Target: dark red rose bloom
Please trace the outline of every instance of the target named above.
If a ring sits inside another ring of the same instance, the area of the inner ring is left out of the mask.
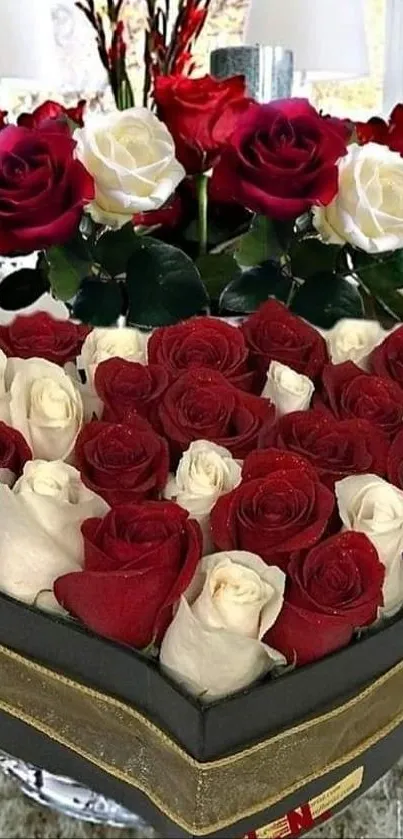
[[[168,389],[162,399],[158,412],[164,436],[170,441],[172,459],[174,463],[193,441],[204,439],[226,447],[237,458],[243,459],[249,451],[256,447],[259,432],[265,420],[274,416],[275,408],[270,401],[241,391],[232,386],[220,373],[202,368],[183,373]]]
[[[388,126],[385,120],[379,117],[373,117],[366,123],[356,121],[355,126],[356,135],[358,143],[362,145],[373,142],[383,145],[388,145]]]
[[[158,77],[155,81],[154,95],[160,117],[167,126],[175,141],[177,157],[189,174],[196,174],[207,170],[214,166],[222,149],[229,140],[241,115],[249,109],[251,100],[247,98],[245,80],[243,76],[237,76],[223,80],[220,80],[208,75],[202,78],[191,78],[180,75]]]
[[[293,219],[307,211],[314,205],[328,205],[338,192],[338,160],[347,153],[345,131],[335,123],[320,116],[307,100],[295,98],[252,107],[239,121],[237,127],[221,157],[215,175],[215,187],[224,200],[235,201],[252,211],[280,220]]]
[[[390,447],[387,464],[387,477],[390,482],[401,489],[403,489],[403,430],[397,434]]]
[[[103,419],[108,421],[127,422],[137,413],[149,420],[153,426],[158,421],[156,416],[159,403],[171,380],[168,372],[163,366],[152,364],[147,366],[117,358],[111,358],[98,365],[96,369],[94,382],[97,393],[104,405]]]
[[[32,114],[24,113],[19,116],[17,121],[18,125],[28,128],[39,128],[50,120],[64,120],[68,119],[81,128],[84,124],[83,116],[86,105],[86,100],[80,100],[75,107],[67,108],[58,103],[48,100],[35,109]]]
[[[0,130],[5,127],[6,127],[8,123],[7,119],[8,113],[8,111],[6,111],[0,110]]]
[[[172,618],[173,608],[191,582],[202,554],[202,538],[199,524],[188,518],[188,513],[172,502],[151,502],[115,507],[104,519],[88,519],[82,526],[85,550],[84,571],[64,575],[56,581],[54,589],[57,599],[68,611],[96,633],[141,649],[161,640]]]
[[[351,475],[370,473],[385,477],[386,465],[389,447],[388,440],[380,430],[367,421],[361,419],[339,420],[323,414],[321,410],[310,410],[291,413],[278,419],[276,423],[264,427],[259,438],[259,445],[264,449],[273,447],[294,452],[306,458],[315,468],[322,482],[333,489],[335,482]]]
[[[372,142],[387,146],[392,150],[396,151],[403,155],[403,104],[397,104],[390,115],[388,122],[378,117],[371,118],[367,123],[357,122],[355,128],[358,142],[361,144]]]
[[[365,373],[351,361],[336,365],[328,365],[323,372],[323,388],[322,399],[318,396],[314,396],[314,407],[330,412],[339,419],[357,418],[367,420],[382,432],[389,438],[393,438],[401,428],[403,420],[403,390],[396,384],[388,379]]]
[[[18,315],[10,325],[0,326],[0,349],[9,357],[17,357],[27,359],[33,357],[45,358],[49,361],[62,366],[68,362],[74,360],[79,354],[83,343],[89,331],[87,327],[75,324],[69,320],[60,320],[45,312],[36,312],[30,315]]]
[[[393,380],[403,388],[403,326],[391,332],[380,345],[375,348],[372,353],[369,360],[370,369],[376,374]]]
[[[74,159],[73,154],[75,146],[67,125],[55,121],[51,129],[41,130],[9,126],[0,132],[0,254],[28,253],[66,242],[76,230],[81,218],[84,205],[94,198],[94,187],[92,179],[80,162]]]
[[[259,372],[264,374],[268,371],[271,361],[278,361],[307,376],[312,379],[316,378],[321,372],[328,359],[326,344],[319,332],[299,318],[294,315],[282,304],[275,300],[269,300],[255,313],[248,317],[241,327],[254,364]]]
[[[356,629],[370,625],[376,620],[378,607],[383,605],[382,589],[385,571],[374,546],[364,534],[353,532],[345,532],[329,539],[312,549],[308,555],[293,558],[288,565],[288,585],[283,609],[277,621],[267,634],[264,640],[287,656],[290,661],[296,658],[297,665],[303,665],[321,658],[340,648],[349,644]]]
[[[198,317],[178,324],[157,329],[151,336],[148,345],[148,358],[151,363],[163,365],[176,377],[186,371],[196,367],[205,367],[219,372],[235,386],[248,391],[252,389],[254,375],[249,366],[249,353],[241,330],[215,318],[207,317]]]
[[[219,499],[212,513],[211,522],[213,542],[218,550],[246,550],[257,554],[271,565],[278,565],[286,571],[291,556],[296,552],[310,548],[320,540],[325,532],[334,509],[334,496],[319,480],[310,464],[290,453],[274,451],[257,453],[257,457],[252,453],[244,466],[244,480],[236,489]],[[254,475],[259,477],[246,480]],[[266,460],[261,460],[264,453]]]
[[[26,462],[32,459],[32,453],[22,434],[17,430],[12,428],[3,422],[0,422],[0,483],[4,483],[11,484],[15,478],[19,478],[22,474],[23,468]]]
[[[86,486],[102,497],[111,505],[133,502],[157,498],[167,483],[169,460],[167,443],[153,431],[151,427],[143,418],[131,416],[130,425],[93,421],[83,427],[77,439],[75,450],[75,464],[80,471],[82,479]]]
[[[133,224],[135,225],[148,227],[159,226],[164,229],[169,230],[177,228],[181,223],[184,218],[186,211],[186,203],[181,195],[177,192],[164,206],[157,210],[145,212],[136,213],[133,218]]]

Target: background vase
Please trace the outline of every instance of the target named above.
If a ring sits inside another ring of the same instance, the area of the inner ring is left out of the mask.
[[[282,47],[260,46],[231,46],[213,50],[210,57],[210,67],[212,75],[223,79],[235,75],[244,75],[250,95],[259,102],[266,102],[276,99],[288,98],[292,95],[294,62],[292,52]]]

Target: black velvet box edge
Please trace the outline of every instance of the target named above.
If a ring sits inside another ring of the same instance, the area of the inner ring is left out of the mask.
[[[69,777],[93,790],[118,802],[132,812],[136,813],[147,823],[151,825],[167,839],[197,839],[197,835],[185,831],[169,819],[141,792],[104,772],[80,756],[50,739],[20,720],[0,711],[0,745],[3,750],[16,757],[54,774]],[[326,791],[360,767],[364,768],[363,782],[357,792],[347,797],[337,806],[331,809],[332,816],[343,809],[373,786],[398,760],[403,752],[403,724],[358,758],[306,785],[271,808],[261,811],[254,816],[237,822],[231,827],[209,834],[203,839],[241,839],[246,836],[251,836],[256,831],[307,803],[313,798]]]
[[[4,595],[0,595],[0,643],[65,675],[135,706],[168,734],[196,759],[202,761],[211,760],[241,749],[348,698],[394,666],[403,659],[403,616],[396,616],[387,626],[323,660],[289,673],[275,680],[266,680],[246,691],[210,705],[203,705],[183,692],[160,671],[157,664],[137,651],[92,634],[76,623],[60,619],[25,605]]]

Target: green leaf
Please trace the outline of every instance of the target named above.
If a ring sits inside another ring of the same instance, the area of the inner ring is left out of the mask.
[[[241,274],[241,270],[236,261],[230,254],[223,253],[219,254],[207,254],[200,257],[196,260],[196,265],[200,273],[203,282],[209,294],[212,299],[218,299],[229,282],[233,280]]]
[[[274,297],[279,300],[285,302],[290,292],[292,280],[282,270],[278,263],[270,261],[262,265],[244,272],[237,278],[228,284],[220,298],[220,313],[243,314],[254,312],[264,302],[270,297]]]
[[[377,258],[365,253],[356,251],[352,254],[355,273],[359,281],[363,286],[378,302],[399,319],[403,318],[403,250],[391,253],[383,254],[381,258]]]
[[[101,236],[98,241],[94,250],[94,257],[96,262],[112,277],[126,273],[128,263],[135,250],[138,245],[138,239],[134,230],[133,224],[130,222],[118,230],[108,231]]]
[[[48,249],[46,253],[46,258],[49,265],[49,281],[53,292],[56,297],[64,302],[72,299],[78,291],[81,282],[90,272],[92,265],[92,256],[89,248],[86,242],[78,232],[75,237],[65,245],[61,246],[55,246]]]
[[[108,326],[115,325],[117,320],[121,313],[123,304],[123,299],[120,284],[115,281],[104,281],[97,278],[87,278],[82,283],[78,293],[74,301],[72,309],[72,316],[84,323],[95,326]]]
[[[298,242],[296,240],[292,245],[290,253],[292,272],[294,276],[303,279],[307,279],[315,274],[322,272],[335,272],[341,253],[341,248],[338,246],[323,244],[319,239],[311,237]]]
[[[252,222],[249,231],[241,237],[237,248],[235,252],[235,256],[239,265],[243,268],[254,267],[270,259],[280,258],[282,250],[274,230],[274,225],[267,217],[256,215]]]
[[[195,315],[208,311],[209,302],[207,293],[197,268],[191,259],[179,249],[149,237],[142,237],[136,250],[129,262],[127,277],[127,286],[129,302],[129,312],[128,317],[130,323],[149,327],[172,324]]]
[[[314,325],[327,329],[332,327],[337,321],[343,318],[364,318],[364,308],[363,301],[358,288],[346,279],[326,272],[322,272],[308,279],[294,296],[291,308],[294,313],[304,318]]]

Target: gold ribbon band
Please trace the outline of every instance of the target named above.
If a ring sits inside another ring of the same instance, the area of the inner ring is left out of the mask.
[[[95,765],[109,775],[143,792],[172,821],[191,834],[202,836],[223,829],[272,806],[315,779],[353,760],[390,733],[403,722],[403,661],[351,700],[331,711],[285,731],[239,753],[210,762],[200,763],[189,755],[149,720],[130,706],[66,678],[0,645],[0,710],[27,723],[36,730]]]

